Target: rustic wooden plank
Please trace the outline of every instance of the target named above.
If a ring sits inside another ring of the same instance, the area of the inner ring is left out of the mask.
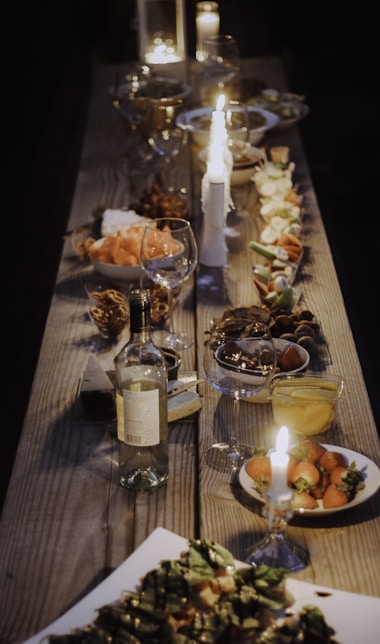
[[[70,235],[65,242],[25,422],[0,525],[0,641],[19,642],[41,629],[96,585],[127,557],[157,525],[187,537],[204,536],[226,545],[237,558],[243,559],[247,548],[266,531],[260,505],[227,477],[204,465],[204,448],[227,431],[233,402],[218,394],[207,381],[198,387],[204,405],[196,418],[171,425],[169,448],[170,476],[167,486],[155,492],[137,494],[121,489],[117,479],[117,443],[111,427],[77,423],[74,406],[78,383],[92,349],[105,369],[112,369],[113,359],[129,332],[111,346],[99,340],[88,317],[83,281],[91,269],[79,261]],[[346,386],[338,408],[335,442],[355,450],[380,463],[379,441],[340,288],[297,128],[267,135],[265,145],[289,144],[291,160],[296,164],[295,176],[305,203],[304,229],[306,252],[298,278],[304,302],[322,323],[332,360],[325,371],[343,374]],[[297,575],[300,579],[364,594],[379,595],[378,578],[379,551],[379,493],[363,505],[318,520],[294,516],[289,526],[289,535],[310,549],[311,565]],[[183,354],[182,370],[195,370],[204,377],[202,360],[205,332],[213,317],[220,316],[227,304],[257,303],[258,299],[249,271],[256,258],[246,245],[249,238],[258,234],[257,198],[253,184],[235,192],[236,199],[241,206],[240,237],[230,250],[228,270],[198,268],[197,275],[184,285],[174,323],[195,336],[195,345]],[[130,199],[125,165],[119,161],[126,141],[123,125],[114,112],[106,93],[115,69],[106,65],[97,69],[82,157],[68,228],[72,231],[91,220],[93,211],[101,206],[115,208],[127,206]],[[240,417],[244,442],[273,445],[277,428],[273,426],[270,405],[241,402]],[[179,165],[188,192],[194,229],[199,233],[201,226],[200,195],[201,172],[195,147],[190,143]],[[280,89],[286,89],[281,66],[276,58],[247,61],[244,73]],[[144,177],[148,185],[153,176]]]

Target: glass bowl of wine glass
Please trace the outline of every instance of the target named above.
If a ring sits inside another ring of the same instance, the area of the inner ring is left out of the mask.
[[[172,348],[180,352],[194,344],[194,338],[189,334],[174,330],[173,313],[173,299],[175,290],[191,277],[198,265],[198,252],[196,240],[189,220],[176,217],[158,218],[147,224],[141,242],[140,261],[147,278],[154,283],[166,288],[168,295],[168,328],[158,330],[152,334],[155,342],[161,346]]]
[[[214,34],[205,38],[203,43],[204,53],[204,58],[201,64],[205,74],[211,83],[215,83],[217,87],[221,90],[225,87],[225,84],[234,79],[240,71],[240,54],[238,44],[235,38],[229,34]]]

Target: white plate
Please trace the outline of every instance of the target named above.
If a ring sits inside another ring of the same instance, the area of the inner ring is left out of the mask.
[[[321,499],[318,501],[319,507],[314,509],[302,510],[295,509],[294,513],[299,515],[311,517],[320,516],[331,514],[349,509],[368,500],[372,495],[376,493],[380,485],[380,470],[376,464],[365,456],[352,450],[338,446],[321,444],[330,451],[336,451],[342,453],[347,459],[349,463],[355,462],[357,469],[362,472],[364,479],[365,487],[357,493],[354,499],[347,504],[340,507],[327,509],[323,508]],[[245,464],[244,464],[239,473],[239,481],[245,491],[250,495],[262,503],[265,503],[262,494],[253,487],[253,479],[247,474]]]
[[[122,591],[136,589],[141,577],[158,566],[162,559],[178,559],[182,551],[188,550],[188,540],[162,528],[157,528],[151,534],[131,556],[127,559],[105,580],[72,608],[43,630],[24,642],[24,644],[41,644],[42,638],[54,633],[58,635],[67,634],[72,628],[80,628],[96,619],[98,607],[118,599]],[[377,644],[379,630],[380,598],[350,593],[311,584],[288,578],[286,586],[295,599],[295,603],[292,607],[296,611],[306,604],[313,604],[321,609],[328,624],[336,630],[336,639],[343,644],[356,644],[361,641],[370,644]],[[246,566],[241,562],[236,562],[237,567]]]

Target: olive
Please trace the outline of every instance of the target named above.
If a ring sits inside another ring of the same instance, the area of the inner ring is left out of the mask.
[[[299,337],[297,340],[297,344],[301,346],[305,349],[311,354],[315,354],[317,350],[317,346],[314,340],[311,336],[307,335],[306,335]]]
[[[305,335],[310,336],[314,335],[314,329],[310,325],[303,323],[297,326],[295,330],[295,333],[299,336]]]
[[[279,336],[280,338],[288,341],[296,343],[297,339],[297,336],[293,333],[291,333],[287,332],[289,333],[284,333]]]
[[[281,314],[276,316],[275,320],[278,327],[287,327],[287,328],[292,326],[293,322],[290,316],[283,314]]]
[[[309,310],[305,309],[301,310],[300,310],[297,315],[298,320],[303,320],[312,321],[314,317],[313,313]]]

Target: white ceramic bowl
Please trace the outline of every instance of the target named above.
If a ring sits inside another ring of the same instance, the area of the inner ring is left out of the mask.
[[[98,261],[90,257],[90,261],[96,272],[106,277],[115,284],[124,286],[130,283],[134,283],[138,284],[145,276],[145,273],[140,265],[134,266],[129,266],[113,264]]]
[[[234,164],[231,176],[231,186],[236,186],[243,185],[249,182],[253,174],[253,167],[263,159],[263,152],[261,149],[251,145],[247,142],[240,141],[236,141],[231,145],[234,159]],[[199,151],[198,157],[201,163],[203,173],[206,169],[207,147]],[[237,150],[237,148],[244,148],[244,152],[240,154]]]
[[[180,113],[177,118],[177,123],[190,132],[194,143],[201,148],[206,148],[209,142],[211,116],[213,109],[212,107],[202,107]],[[279,121],[279,117],[270,111],[254,106],[247,106],[248,117],[250,122],[249,135],[249,141],[251,145],[257,145],[263,138],[266,132],[276,126]],[[244,140],[246,137],[246,132],[243,128],[234,132],[234,138]],[[253,119],[259,120],[260,124],[252,126]]]
[[[273,338],[273,340],[276,350],[283,353],[288,346],[294,347],[302,360],[302,364],[296,369],[289,371],[281,371],[280,374],[291,374],[300,372],[306,369],[310,361],[310,355],[304,348],[297,344],[283,339]],[[255,395],[243,399],[254,403],[270,403],[270,394],[271,380],[265,388]]]
[[[140,264],[136,265],[124,265],[105,262],[100,261],[89,255],[90,262],[94,268],[96,272],[106,277],[117,285],[125,286],[129,283],[138,283],[144,278],[145,274]],[[100,238],[94,242],[94,246],[101,246],[105,238]]]

